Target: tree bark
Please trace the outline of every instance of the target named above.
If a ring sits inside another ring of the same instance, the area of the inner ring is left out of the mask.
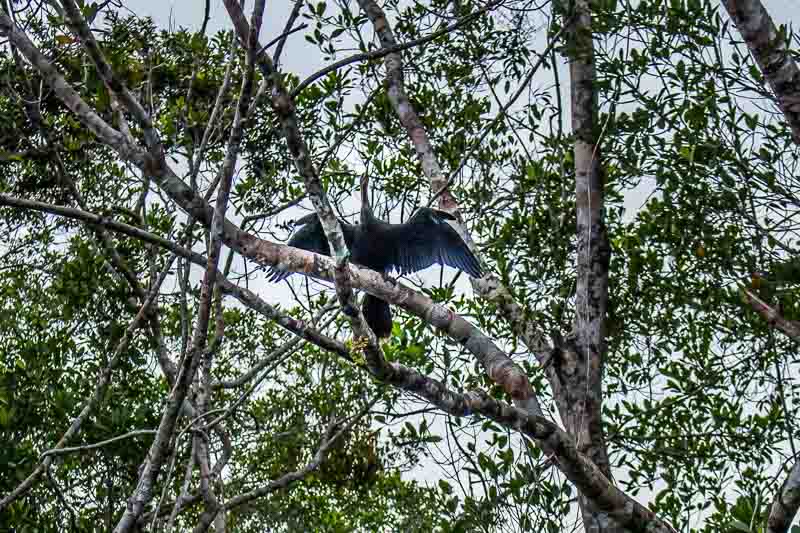
[[[606,477],[611,478],[602,420],[602,387],[603,365],[607,350],[606,333],[606,314],[608,298],[608,274],[610,250],[604,218],[604,175],[600,160],[600,136],[591,19],[591,0],[576,0],[573,13],[569,14],[568,47],[571,87],[572,130],[574,138],[574,161],[577,221],[577,275],[575,305],[575,329],[555,361],[556,369],[562,383],[562,398],[557,402],[567,429],[576,439],[580,450],[593,460]],[[584,495],[580,499],[585,531],[590,532],[608,532],[618,530],[608,514]]]
[[[787,46],[786,35],[780,33],[760,0],[721,0],[723,4],[742,36],[774,94],[792,132],[792,136],[796,144],[800,144],[800,71]]]

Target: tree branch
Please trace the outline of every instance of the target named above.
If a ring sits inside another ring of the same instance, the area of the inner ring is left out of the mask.
[[[353,63],[378,59],[409,49],[426,44],[455,31],[471,23],[484,14],[501,4],[501,1],[495,1],[488,4],[483,8],[461,18],[454,23],[433,33],[417,39],[403,43],[384,46],[377,50],[352,55],[325,67],[307,77],[294,88],[291,93],[291,99],[295,98],[306,88],[320,78],[343,67]]]
[[[753,309],[763,317],[770,325],[775,327],[781,331],[794,341],[800,344],[800,322],[788,320],[783,317],[780,312],[763,301],[750,290],[744,288],[744,293],[747,301]]]
[[[775,94],[779,106],[791,130],[794,142],[800,145],[800,71],[787,45],[787,36],[778,30],[760,0],[721,0],[723,4],[740,32],[769,86]]]
[[[776,494],[772,505],[770,511],[767,524],[768,528],[766,533],[786,533],[789,529],[794,518],[800,506],[800,461],[796,461],[786,479],[780,489]]]

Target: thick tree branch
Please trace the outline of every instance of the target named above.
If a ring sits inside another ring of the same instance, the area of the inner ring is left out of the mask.
[[[780,330],[794,341],[800,344],[800,322],[789,320],[783,317],[780,312],[759,298],[750,290],[744,288],[744,293],[748,303],[757,312],[771,325]]]
[[[775,496],[768,519],[767,526],[768,526],[767,533],[787,533],[800,505],[800,461],[796,461],[782,486]]]
[[[562,398],[558,404],[567,429],[576,439],[578,445],[607,477],[611,476],[602,419],[602,377],[607,348],[606,333],[610,248],[605,222],[604,199],[604,173],[601,164],[600,137],[593,41],[591,23],[591,0],[576,0],[568,27],[568,51],[571,86],[572,129],[574,140],[574,161],[576,198],[577,266],[574,333],[557,361],[563,381]],[[586,532],[624,531],[616,517],[587,494],[581,493],[580,501]]]
[[[64,8],[66,22],[77,36],[94,64],[96,71],[107,87],[120,101],[142,127],[148,147],[154,150],[161,150],[160,142],[150,116],[144,108],[133,95],[114,74],[112,68],[105,58],[82,14],[75,0],[60,0]]]
[[[795,143],[800,145],[800,71],[787,46],[787,36],[779,32],[760,0],[721,0],[737,27],[756,61],[769,86],[772,90],[791,130]]]
[[[121,440],[143,435],[152,435],[157,432],[154,430],[135,430],[118,436],[95,443],[71,447],[57,448],[48,450],[41,454],[41,458],[54,455],[61,455],[96,449]]]

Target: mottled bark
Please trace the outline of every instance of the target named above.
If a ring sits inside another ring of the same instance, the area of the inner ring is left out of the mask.
[[[773,92],[791,130],[795,143],[800,144],[800,71],[787,46],[787,35],[778,31],[768,13],[760,0],[721,0],[742,36],[766,80]]]
[[[561,380],[565,408],[561,414],[568,430],[576,439],[579,447],[607,477],[611,477],[602,422],[602,387],[603,365],[607,350],[606,333],[606,316],[608,297],[608,274],[610,250],[604,216],[604,175],[600,160],[601,156],[595,69],[591,22],[591,0],[576,0],[568,33],[568,50],[571,86],[572,131],[574,138],[577,233],[577,273],[575,307],[575,330],[554,364]],[[584,493],[580,499],[583,515],[584,528],[588,532],[608,532],[617,530],[609,514]]]
[[[770,511],[767,524],[768,528],[766,533],[786,533],[789,529],[794,518],[800,506],[800,461],[796,461],[785,481],[775,497],[772,505]]]

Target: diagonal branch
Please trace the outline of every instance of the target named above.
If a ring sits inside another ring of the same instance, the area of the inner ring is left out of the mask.
[[[789,320],[783,317],[780,312],[756,296],[753,292],[748,289],[744,289],[744,294],[747,301],[753,309],[761,315],[768,323],[781,331],[794,341],[800,344],[800,322]]]
[[[495,1],[474,12],[461,18],[452,24],[428,35],[406,42],[389,46],[383,46],[377,50],[352,55],[325,67],[307,77],[292,90],[291,97],[295,98],[306,88],[320,78],[352,63],[375,60],[413,48],[426,44],[455,31],[473,22],[486,13],[498,6],[501,2]]]
[[[207,260],[204,256],[164,238],[136,227],[78,209],[48,204],[41,202],[17,198],[0,193],[0,206],[4,205],[14,207],[39,211],[78,220],[122,234],[163,248],[198,265],[207,265]],[[217,281],[223,291],[234,297],[242,303],[292,333],[305,340],[313,343],[349,360],[349,351],[344,344],[323,334],[305,323],[281,312],[248,289],[236,285],[218,273]],[[304,254],[309,252],[299,251]]]
[[[143,129],[147,145],[152,149],[161,149],[158,135],[154,127],[150,116],[144,108],[119,79],[115,76],[111,67],[105,58],[78,6],[74,0],[61,0],[64,8],[66,22],[79,39],[87,53],[94,63],[96,71],[105,84],[133,116]]]
[[[800,71],[787,45],[787,36],[778,30],[760,0],[721,0],[737,27],[756,61],[768,84],[776,96],[779,106],[792,132],[792,136],[796,144],[800,144]]]
[[[766,533],[786,533],[789,529],[794,518],[800,506],[800,461],[796,461],[786,479],[780,489],[776,494],[771,508],[767,523],[768,528]]]

